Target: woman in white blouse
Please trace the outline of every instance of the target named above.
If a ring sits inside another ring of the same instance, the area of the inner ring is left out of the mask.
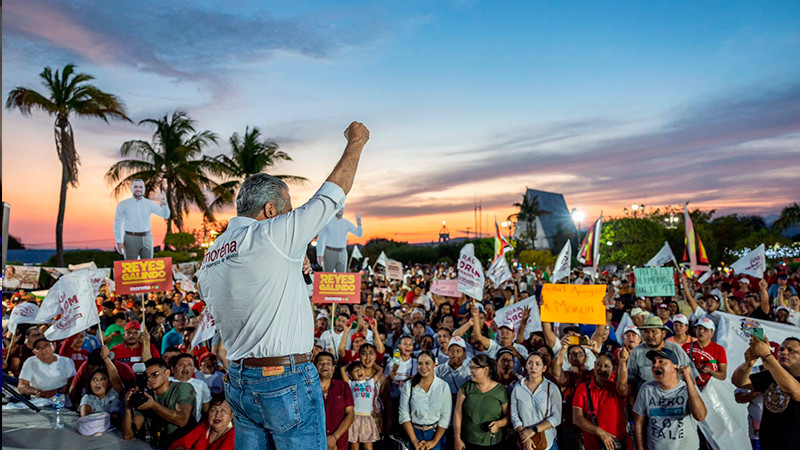
[[[401,390],[399,410],[399,420],[415,450],[439,450],[445,447],[444,435],[450,424],[452,405],[452,399],[449,386],[446,382],[433,374],[436,364],[434,356],[430,350],[422,350],[417,358],[418,373],[412,378],[410,383],[405,383]]]
[[[528,377],[513,390],[510,403],[512,424],[522,444],[523,449],[534,449],[534,442],[544,438],[546,442],[545,449],[550,449],[554,444],[556,437],[555,427],[561,423],[562,401],[560,390],[558,386],[543,377],[546,367],[539,353],[531,352],[528,357],[526,363]]]

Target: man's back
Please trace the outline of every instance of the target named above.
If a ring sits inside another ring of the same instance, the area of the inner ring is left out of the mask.
[[[230,220],[227,231],[219,236],[208,250],[198,275],[198,282],[202,296],[215,316],[217,325],[224,340],[230,362],[249,357],[264,357],[306,353],[313,348],[313,315],[302,275],[302,266],[308,244],[333,215],[345,196],[340,187],[328,182],[324,184],[310,201],[296,210],[267,220],[257,221],[251,218],[238,216]]]

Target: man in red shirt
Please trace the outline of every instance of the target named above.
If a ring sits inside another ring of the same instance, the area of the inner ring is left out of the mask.
[[[145,362],[154,357],[158,358],[160,355],[157,349],[150,341],[150,336],[146,329],[142,332],[141,325],[136,321],[131,321],[126,324],[123,336],[123,343],[116,346],[111,349],[114,353],[116,361],[122,362],[131,367],[138,362]]]
[[[726,380],[727,362],[727,358],[725,349],[716,343],[711,341],[715,330],[715,325],[713,321],[706,317],[697,322],[695,333],[697,338],[697,342],[688,342],[683,345],[683,348],[687,353],[690,359],[698,370],[699,375],[696,379],[697,386],[702,390],[712,376],[721,380]]]
[[[318,372],[324,399],[326,430],[326,440],[328,449],[347,450],[348,446],[348,431],[355,418],[353,395],[349,385],[345,381],[332,379],[334,372],[334,359],[332,354],[324,351],[317,354],[314,359],[314,364]]]
[[[573,423],[583,431],[584,446],[586,450],[616,449],[615,441],[627,442],[625,411],[626,399],[628,392],[627,375],[627,360],[630,352],[622,346],[619,350],[619,364],[617,368],[615,381],[613,354],[607,353],[602,354],[597,357],[594,370],[594,376],[590,381],[580,384],[575,392],[572,405],[572,411]]]

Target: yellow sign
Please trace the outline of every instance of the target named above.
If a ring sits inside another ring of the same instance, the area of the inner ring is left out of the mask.
[[[606,308],[603,302],[606,290],[606,285],[580,285],[558,284],[545,284],[542,289],[542,295],[543,303],[541,309],[541,322],[554,322],[602,325],[606,323]]]

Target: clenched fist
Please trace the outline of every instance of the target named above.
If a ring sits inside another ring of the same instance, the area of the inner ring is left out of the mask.
[[[344,132],[345,137],[350,144],[359,143],[363,144],[367,142],[369,138],[369,131],[362,123],[354,121],[348,127]]]

